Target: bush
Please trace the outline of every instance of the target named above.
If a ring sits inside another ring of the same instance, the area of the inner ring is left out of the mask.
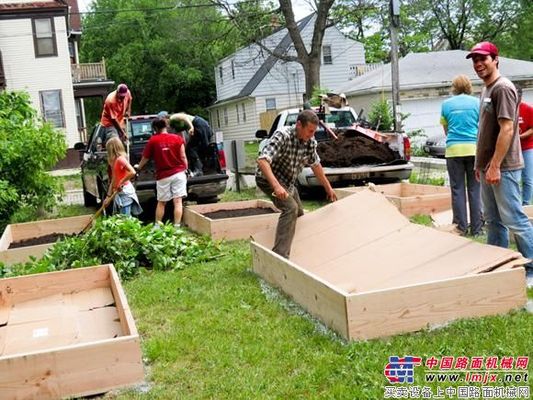
[[[50,209],[56,204],[57,194],[61,192],[62,188],[55,179],[47,173],[59,160],[65,156],[66,144],[63,133],[55,129],[49,124],[38,119],[36,111],[32,108],[28,94],[24,93],[4,91],[0,93],[0,226],[2,230],[13,214],[22,207],[28,207]]]
[[[108,218],[98,220],[94,227],[86,234],[67,238],[58,242],[46,252],[42,259],[8,267],[0,265],[0,277],[7,277],[75,268],[102,264],[113,263],[122,279],[126,279],[136,275],[141,267],[152,268],[156,270],[171,270],[180,269],[186,266],[213,258],[218,254],[218,247],[208,238],[195,236],[183,230],[174,228],[173,225],[164,225],[155,230],[152,224],[144,225],[137,219],[118,215]]]
[[[390,105],[386,99],[383,96],[381,99],[371,104],[371,109],[368,116],[369,121],[373,127],[374,126],[376,130],[389,131],[393,129],[393,125],[394,121],[393,118],[392,109]]]

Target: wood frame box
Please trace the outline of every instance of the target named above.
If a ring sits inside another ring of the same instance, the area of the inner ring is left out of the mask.
[[[389,201],[395,205],[403,215],[409,217],[416,214],[424,214],[428,215],[445,210],[451,209],[451,193],[448,187],[418,184],[413,184],[405,182],[398,183],[372,186],[376,191],[385,195]],[[369,187],[351,187],[347,188],[334,189],[339,199],[368,188]]]
[[[274,206],[272,202],[263,200],[250,200],[244,201],[230,202],[211,204],[187,206],[184,208],[183,219],[183,223],[192,230],[198,233],[211,236],[213,240],[225,239],[230,240],[243,239],[247,239],[253,234],[262,230],[268,229],[276,226],[279,218],[279,210]],[[245,209],[248,208],[265,208],[273,210],[275,213],[220,219],[212,219],[203,215],[207,213],[225,210],[232,210]]]
[[[25,276],[0,280],[0,399],[55,399],[74,396],[85,396],[102,393],[117,388],[143,381],[144,377],[139,336],[117,273],[112,265],[101,266]]]
[[[460,318],[499,314],[524,305],[527,300],[524,265],[526,261],[518,252],[477,243],[468,239],[412,223],[381,195],[367,190],[352,195],[299,218],[289,261],[271,251],[275,231],[266,231],[255,235],[251,244],[254,272],[270,284],[281,289],[309,312],[348,340],[368,339],[414,331]]]
[[[9,266],[18,263],[29,261],[30,255],[38,258],[42,256],[48,248],[55,243],[49,243],[10,249],[8,248],[12,243],[28,239],[40,237],[55,233],[66,234],[73,234],[80,233],[85,226],[90,222],[92,215],[84,215],[82,216],[70,217],[66,218],[38,221],[8,225],[0,238],[0,261]]]

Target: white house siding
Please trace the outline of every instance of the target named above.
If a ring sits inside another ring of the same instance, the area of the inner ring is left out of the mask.
[[[77,130],[74,97],[72,84],[71,71],[66,32],[66,22],[64,17],[54,17],[58,56],[54,57],[35,58],[34,44],[32,34],[31,19],[27,18],[22,19],[4,20],[0,21],[0,48],[2,53],[7,90],[23,90],[29,92],[34,107],[41,114],[41,104],[38,91],[51,90],[61,90],[64,116],[66,128],[64,129],[69,147],[73,147],[74,143],[79,142],[79,135]],[[15,41],[13,35],[17,36]]]
[[[234,140],[238,139],[245,140],[250,140],[255,137],[255,133],[259,124],[259,117],[256,111],[255,102],[254,98],[246,98],[238,101],[225,103],[219,106],[214,106],[210,107],[210,124],[214,132],[219,131],[223,133],[224,140]],[[224,116],[224,110],[226,110],[229,122],[225,125]],[[243,114],[242,107],[245,106],[246,117],[246,121],[243,120]],[[220,118],[220,126],[217,120],[217,111],[219,112]],[[239,118],[237,115],[236,106],[238,106],[239,112]]]

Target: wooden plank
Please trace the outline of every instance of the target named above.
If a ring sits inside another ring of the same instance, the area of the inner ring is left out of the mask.
[[[18,263],[23,263],[29,261],[31,256],[32,256],[38,259],[42,257],[48,248],[52,247],[55,243],[47,243],[49,244],[44,244],[32,246],[22,247],[6,250],[0,252],[0,261],[9,266]]]
[[[523,267],[510,270],[474,275],[399,288],[352,295],[347,298],[347,308],[350,339],[369,339],[418,330],[434,324],[440,324],[457,319],[500,314],[524,306],[527,300],[525,273]]]
[[[68,234],[75,233],[79,233],[89,222],[92,216],[92,214],[72,217],[23,223],[10,225],[12,230],[12,241],[18,241],[48,235],[54,233],[64,233]]]
[[[346,338],[348,334],[347,329],[346,306],[345,299],[346,294],[341,292],[317,277],[267,249],[258,243],[252,241],[251,246],[254,272],[272,285],[281,289],[311,314],[320,319],[327,325]]]
[[[108,264],[107,266],[110,276],[110,286],[114,296],[117,308],[118,313],[120,318],[120,323],[125,336],[126,335],[137,336],[138,334],[133,316],[132,315],[126,296],[120,282],[117,272],[112,264]]]
[[[109,267],[93,267],[81,268],[55,272],[16,277],[12,278],[0,279],[0,307],[53,295],[59,293],[68,293],[101,287],[108,287],[110,278]]]
[[[47,352],[39,352],[29,353],[18,356],[0,357],[0,396],[3,400],[36,399],[44,400],[71,397],[85,396],[102,393],[113,389],[140,382],[144,379],[139,340],[138,336],[130,336],[121,338],[81,345],[76,345]]]
[[[417,214],[429,215],[435,213],[451,209],[451,194],[443,193],[441,194],[436,194],[420,195],[408,197],[403,197],[399,199],[399,209],[402,214],[408,217]]]
[[[409,197],[423,195],[448,194],[451,198],[451,195],[449,187],[440,186],[423,184],[417,184],[402,182],[401,185],[400,197]]]
[[[183,221],[192,230],[199,233],[211,236],[211,238],[216,240],[225,239],[229,240],[242,239],[247,239],[254,233],[263,230],[271,228],[276,226],[279,217],[278,210],[271,202],[262,200],[251,200],[247,201],[243,201],[185,207]],[[274,214],[265,214],[248,216],[231,218],[215,219],[208,218],[203,214],[219,211],[230,211],[243,209],[248,208],[267,208],[277,212]]]
[[[1,237],[0,238],[0,251],[3,251],[8,249],[10,245],[13,240],[12,235],[12,230],[10,225],[7,225]]]

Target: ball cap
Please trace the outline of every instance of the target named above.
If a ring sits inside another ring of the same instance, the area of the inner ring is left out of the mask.
[[[119,84],[117,88],[117,94],[122,97],[125,97],[128,91],[129,90],[127,85],[125,84]]]
[[[497,46],[490,42],[480,42],[473,46],[469,53],[466,57],[467,59],[472,57],[477,54],[482,55],[487,55],[498,56],[499,52]]]

